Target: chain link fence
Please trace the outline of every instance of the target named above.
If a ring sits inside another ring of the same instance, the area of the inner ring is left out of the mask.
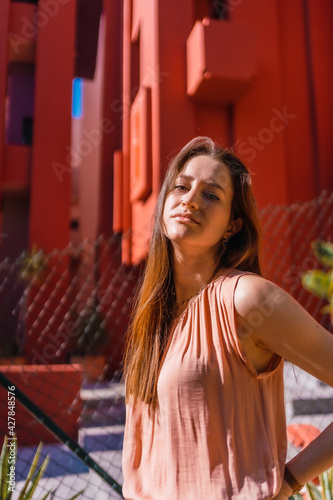
[[[123,342],[131,311],[133,299],[142,270],[141,266],[127,266],[121,263],[121,235],[113,235],[110,239],[100,238],[45,255],[42,251],[33,250],[31,254],[23,254],[16,262],[3,261],[0,265],[0,371],[9,379],[12,390],[0,386],[0,434],[17,438],[18,451],[15,465],[16,499],[39,442],[44,442],[42,457],[49,455],[50,461],[35,493],[35,498],[42,498],[48,491],[53,492],[53,499],[68,499],[82,491],[79,498],[100,500],[121,497],[111,482],[122,484],[121,455],[125,417],[124,398],[124,386],[121,379]],[[301,275],[304,271],[321,267],[311,252],[311,242],[316,239],[331,241],[333,232],[333,194],[324,192],[315,201],[287,206],[268,206],[261,211],[264,234],[263,250],[266,276],[289,292],[326,328],[332,331],[328,315],[322,315],[320,311],[325,302],[306,292],[301,285]],[[333,390],[286,362],[285,378],[286,386],[286,407],[288,424],[311,424],[322,430],[333,418]],[[36,406],[39,413],[34,416],[19,402],[18,394],[19,390]],[[295,453],[295,442],[290,444],[289,454]],[[45,427],[51,421],[52,432]],[[98,466],[107,474],[104,478]]]

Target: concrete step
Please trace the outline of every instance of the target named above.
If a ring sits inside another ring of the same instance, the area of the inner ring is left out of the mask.
[[[80,418],[80,427],[93,427],[123,425],[125,422],[125,387],[123,383],[119,382],[115,383],[108,383],[101,385],[81,388],[80,395],[82,400],[83,406]]]
[[[124,429],[124,425],[113,425],[109,426],[81,428],[79,432],[79,443],[84,449],[90,453],[99,451],[103,452],[107,450],[122,450]]]

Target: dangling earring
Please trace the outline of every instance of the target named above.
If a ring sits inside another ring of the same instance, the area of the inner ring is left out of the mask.
[[[223,254],[226,249],[226,244],[228,243],[229,239],[229,237],[224,237],[226,238],[222,238],[222,250],[221,255]]]
[[[225,236],[227,237],[223,238],[222,242],[223,250],[222,250],[224,253],[227,246],[227,244],[230,238],[230,236]]]

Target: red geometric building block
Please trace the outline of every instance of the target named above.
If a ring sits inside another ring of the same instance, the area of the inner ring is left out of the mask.
[[[254,36],[251,30],[245,26],[213,19],[206,18],[201,21],[197,21],[187,40],[187,94],[201,100],[227,104],[235,102],[249,87],[255,74],[255,59]]]

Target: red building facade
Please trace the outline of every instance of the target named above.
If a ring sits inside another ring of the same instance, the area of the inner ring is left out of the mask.
[[[0,22],[0,135],[1,257],[16,258],[22,251],[36,246],[47,252],[103,234],[108,237],[117,232],[122,238],[122,262],[129,265],[141,262],[146,254],[155,203],[168,161],[186,142],[198,135],[207,135],[235,151],[253,171],[253,185],[259,208],[272,204],[287,204],[311,200],[324,190],[333,191],[333,143],[329,134],[333,127],[333,68],[330,60],[333,49],[333,5],[331,0],[184,0],[44,0],[18,1],[2,0]],[[80,113],[71,115],[74,78],[81,78]],[[293,259],[294,244],[290,239],[289,259]]]
[[[118,156],[114,166],[123,173],[114,189],[120,191],[122,178],[122,200],[118,199],[115,208],[115,229],[132,230],[132,243],[124,242],[124,258],[136,261],[142,257],[142,242],[138,241],[150,219],[166,163],[171,154],[196,135],[208,135],[229,147],[233,147],[254,173],[254,189],[260,208],[269,203],[283,204],[312,199],[324,189],[331,190],[333,186],[332,163],[333,152],[329,132],[332,126],[332,99],[330,88],[333,82],[333,72],[329,62],[333,47],[331,24],[333,17],[333,4],[325,0],[320,2],[296,0],[292,2],[249,0],[223,2],[219,1],[194,0],[163,2],[151,0],[144,2],[124,2],[123,83],[123,96],[130,96],[127,115],[123,118],[122,165]],[[140,193],[136,190],[138,183],[146,186]],[[138,88],[137,94],[133,97],[133,90]]]
[[[260,206],[308,200],[333,187],[331,130],[333,125],[332,98],[333,69],[330,60],[333,48],[333,7],[331,1],[275,0],[191,0],[163,2],[159,0],[103,0],[44,0],[26,2],[3,0],[0,33],[0,126],[1,130],[0,153],[2,209],[2,254],[12,255],[35,244],[46,251],[66,246],[70,239],[70,219],[80,225],[80,238],[123,232],[123,260],[129,263],[142,260],[152,214],[160,184],[170,156],[195,135],[208,135],[229,147],[233,147],[254,173],[254,189]],[[72,80],[78,76],[83,78],[83,110],[81,118],[71,118]]]

